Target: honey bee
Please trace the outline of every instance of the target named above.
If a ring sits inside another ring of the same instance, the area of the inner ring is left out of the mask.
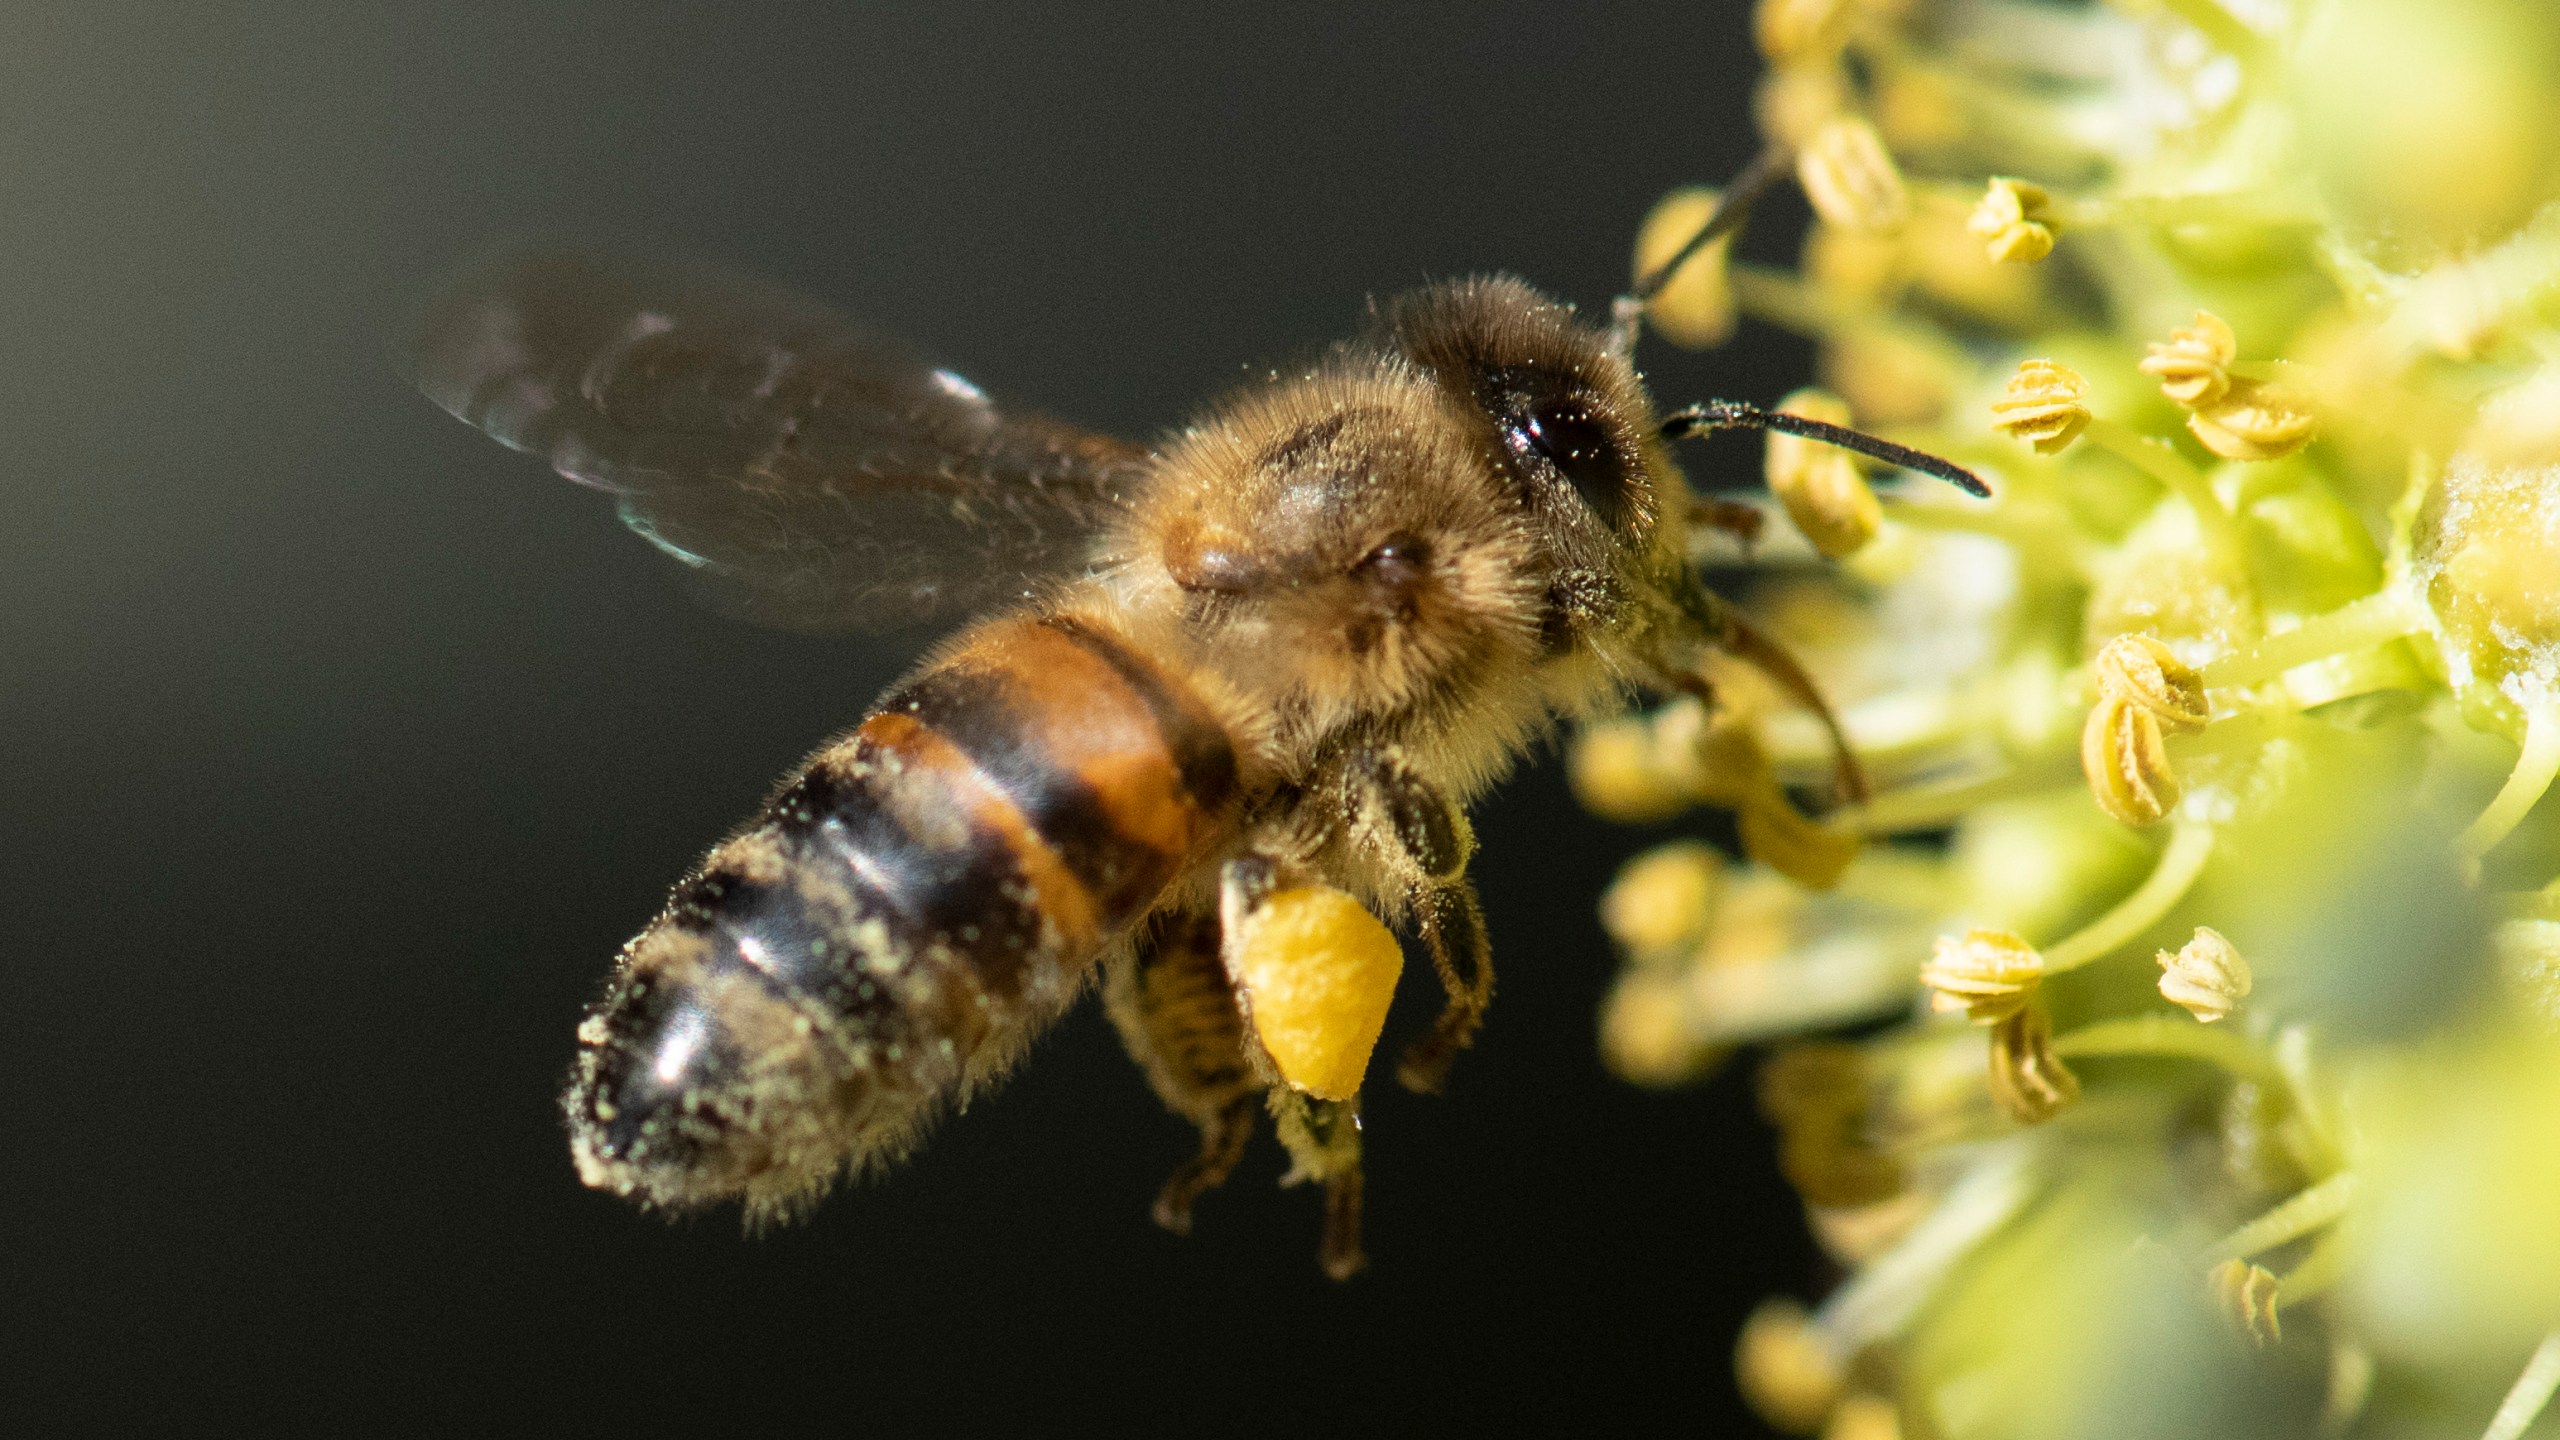
[[[880,630],[987,610],[785,780],[752,821],[714,848],[624,951],[582,1026],[562,1108],[584,1183],[672,1212],[740,1200],[752,1220],[796,1213],[842,1177],[897,1160],[938,1112],[1002,1076],[1099,973],[1110,1017],[1163,1101],[1199,1128],[1199,1150],[1162,1189],[1157,1220],[1183,1231],[1195,1198],[1224,1181],[1267,1107],[1301,1177],[1325,1187],[1324,1268],[1340,1277],[1361,1267],[1358,1098],[1292,1084],[1258,1042],[1236,952],[1241,922],[1291,887],[1330,887],[1418,939],[1446,994],[1437,1022],[1404,1052],[1397,1078],[1430,1092],[1474,1035],[1494,989],[1466,809],[1552,726],[1694,678],[1708,649],[1740,650],[1820,704],[1800,672],[1698,582],[1687,557],[1693,502],[1667,443],[1701,427],[1791,427],[1873,450],[1883,443],[1735,405],[1659,417],[1631,362],[1635,308],[1602,327],[1509,277],[1437,283],[1376,307],[1368,334],[1211,407],[1151,448],[1000,410],[968,381],[793,294],[712,270],[525,247],[477,269],[427,310],[410,353],[424,392],[463,421],[614,498],[621,517],[738,613],[797,627]]]

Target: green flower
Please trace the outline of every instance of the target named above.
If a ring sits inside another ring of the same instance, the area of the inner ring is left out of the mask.
[[[1717,805],[1744,816],[1738,869],[1691,843],[1632,863],[1607,915],[1629,958],[1604,1028],[1610,1061],[1646,1084],[1691,1079],[1734,1045],[1868,1026],[1775,1051],[1763,1090],[1789,1173],[1847,1278],[1810,1316],[1746,1336],[1741,1373],[1778,1422],[1948,1436],[2523,1434],[2560,1380],[2560,800],[2543,803],[2560,766],[2560,11],[2545,0],[1762,0],[1763,124],[1811,196],[1815,219],[1795,271],[1715,257],[1715,304],[1813,338],[1822,383],[1858,423],[1991,476],[1994,502],[1884,486],[1878,522],[1857,487],[1794,485],[1769,519],[1860,512],[1742,579],[1745,606],[1820,679],[1876,789],[1870,801],[1806,818],[1833,772],[1826,733],[1740,666],[1711,676],[1718,710],[1687,702],[1590,732],[1574,773],[1593,808],[1637,819]],[[1771,1355],[1826,1357],[1823,1382],[1779,1384]]]

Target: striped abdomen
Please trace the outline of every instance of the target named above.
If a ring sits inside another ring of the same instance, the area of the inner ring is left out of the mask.
[[[1213,715],[1178,681],[1099,628],[1073,618],[1016,616],[982,624],[953,654],[892,693],[856,731],[817,754],[744,833],[718,848],[628,949],[605,997],[580,1030],[580,1059],[566,1102],[575,1155],[587,1183],[677,1208],[737,1197],[764,1209],[820,1190],[847,1163],[894,1156],[941,1100],[995,1074],[1074,997],[1101,947],[1146,912],[1171,879],[1224,826],[1237,789],[1234,751]]]

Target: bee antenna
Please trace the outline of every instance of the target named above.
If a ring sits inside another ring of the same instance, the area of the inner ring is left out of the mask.
[[[1654,298],[1692,258],[1717,240],[1742,228],[1755,204],[1788,169],[1792,156],[1786,146],[1773,142],[1764,147],[1726,187],[1717,206],[1704,223],[1668,259],[1640,276],[1625,300],[1639,307]]]
[[[1665,416],[1660,433],[1668,441],[1728,429],[1758,429],[1795,435],[1855,452],[1890,464],[1940,478],[1979,498],[1989,498],[1993,492],[1976,473],[1935,455],[1842,426],[1787,413],[1775,412],[1742,402],[1714,400]]]
[[[1639,276],[1629,293],[1615,299],[1608,335],[1609,352],[1631,361],[1645,307],[1695,256],[1720,239],[1739,230],[1746,223],[1755,204],[1790,167],[1791,151],[1774,141],[1765,146],[1725,188],[1715,209],[1669,258]]]

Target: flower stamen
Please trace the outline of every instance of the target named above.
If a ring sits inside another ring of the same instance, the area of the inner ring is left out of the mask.
[[[1942,1013],[1962,1009],[1973,1024],[1991,1024],[2007,1020],[2025,1006],[2047,968],[2041,956],[2021,937],[2006,931],[1976,927],[1958,936],[1941,936],[1936,940],[1932,959],[1923,966],[1919,978],[1931,992],[1931,1008]]]
[[[2056,1053],[2049,1019],[2040,1006],[2026,1005],[1998,1023],[1990,1039],[1989,1079],[1994,1100],[2009,1117],[2026,1124],[2042,1123],[2078,1101],[2081,1084]]]
[[[2090,423],[2086,381],[2073,370],[2050,359],[2023,360],[2009,381],[2002,399],[1992,402],[1993,428],[2031,446],[2037,453],[2050,455],[2067,448]]]
[[[2151,875],[2119,904],[2086,927],[2047,949],[2044,968],[2047,975],[2077,968],[2109,954],[2158,922],[2191,888],[2212,855],[2217,836],[2215,825],[2203,819],[2185,819],[2177,823]]]
[[[2198,927],[2192,939],[2175,953],[2161,949],[2155,957],[2163,972],[2158,985],[2163,996],[2193,1014],[2199,1022],[2212,1023],[2225,1019],[2252,988],[2252,977],[2246,961],[2224,936],[2209,927]]]

